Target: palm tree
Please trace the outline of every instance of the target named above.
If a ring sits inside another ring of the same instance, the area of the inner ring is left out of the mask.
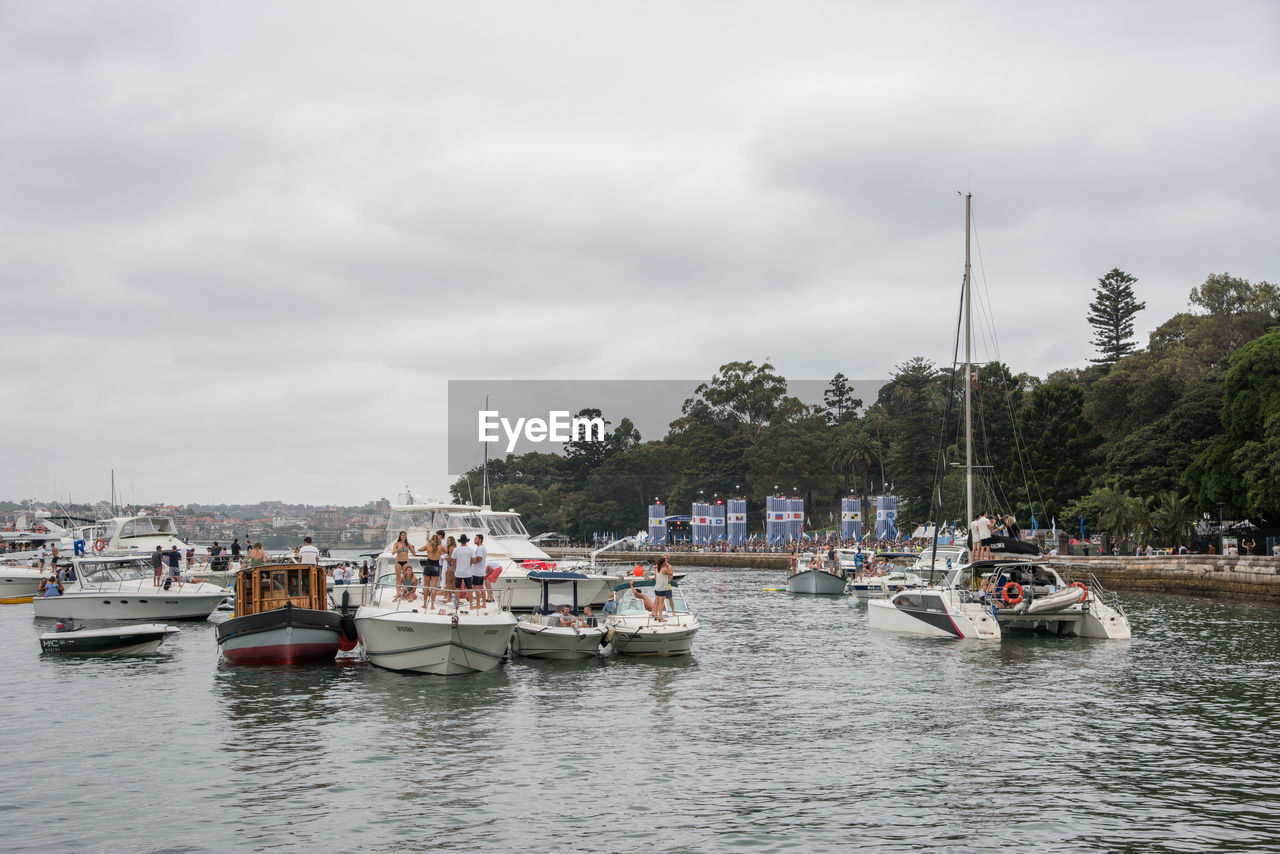
[[[856,422],[847,422],[838,427],[828,463],[831,470],[844,476],[844,491],[848,492],[848,479],[850,475],[865,477],[879,452],[879,443],[871,437],[863,426]]]
[[[1161,542],[1175,548],[1189,544],[1195,521],[1195,513],[1189,497],[1179,495],[1174,489],[1160,493],[1157,497],[1150,515],[1153,528],[1160,534]]]
[[[1129,495],[1127,491],[1120,490],[1113,486],[1099,488],[1092,494],[1093,502],[1098,509],[1099,523],[1113,543],[1126,542],[1133,531],[1141,524],[1146,515],[1141,502]]]

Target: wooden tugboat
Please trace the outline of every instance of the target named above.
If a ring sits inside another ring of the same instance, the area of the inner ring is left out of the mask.
[[[327,609],[326,574],[322,566],[307,564],[273,564],[243,569],[237,574],[235,584],[235,616],[217,626],[217,641],[225,660],[237,664],[300,664],[333,660],[338,650],[354,648],[356,633],[350,617]]]

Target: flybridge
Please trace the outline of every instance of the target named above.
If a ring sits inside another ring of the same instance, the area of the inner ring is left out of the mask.
[[[605,435],[605,425],[602,417],[572,417],[567,410],[548,411],[548,419],[522,417],[511,420],[502,416],[498,410],[479,410],[478,415],[478,440],[483,443],[500,442],[499,429],[507,438],[506,453],[512,453],[521,437],[531,443],[554,442],[562,443],[581,440],[603,442]]]

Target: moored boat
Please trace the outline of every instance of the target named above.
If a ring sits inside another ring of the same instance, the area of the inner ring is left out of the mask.
[[[217,626],[217,643],[225,660],[237,664],[301,664],[332,660],[345,641],[348,649],[355,645],[355,629],[349,618],[328,609],[324,568],[313,564],[271,564],[244,569],[237,574],[235,582],[235,616]]]
[[[614,612],[605,616],[606,638],[615,652],[627,655],[671,656],[689,654],[700,624],[696,614],[690,611],[684,596],[677,583],[673,581],[670,588],[674,613],[669,612],[660,620],[653,615],[643,594],[643,588],[652,588],[655,581],[647,579],[642,581],[615,584]]]
[[[206,619],[226,597],[227,591],[220,587],[197,580],[186,581],[164,578],[160,585],[155,585],[149,555],[132,556],[88,557],[72,559],[74,579],[62,581],[63,594],[52,597],[38,597],[33,600],[34,616],[43,618],[106,619]]]
[[[590,580],[583,572],[545,571],[530,571],[527,577],[543,585],[542,605],[536,613],[518,618],[512,641],[512,652],[524,656],[566,660],[598,656],[606,631],[594,617],[579,617],[578,584]],[[556,613],[557,604],[570,612],[565,615]],[[553,596],[553,588],[566,592]]]
[[[796,572],[790,575],[787,580],[787,588],[789,592],[799,594],[839,596],[848,593],[847,579],[843,571],[838,568],[834,571],[824,568],[812,559],[806,563],[799,565]]]
[[[86,655],[115,656],[148,654],[156,651],[168,636],[179,631],[177,627],[160,624],[136,624],[122,627],[100,628],[93,629],[76,625],[73,619],[60,620],[53,632],[44,633],[40,637],[42,652],[63,655]]]
[[[365,602],[356,611],[354,619],[357,632],[369,661],[382,668],[445,675],[487,671],[497,667],[505,655],[517,622],[501,592],[495,593],[495,601],[476,608],[467,603],[448,602],[430,610],[397,597],[395,574],[388,573],[381,576]]]

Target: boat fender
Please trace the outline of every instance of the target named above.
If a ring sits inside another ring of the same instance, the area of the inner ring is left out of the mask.
[[[356,647],[358,640],[358,635],[355,628],[354,618],[349,615],[344,615],[339,622],[340,634],[339,649],[343,651],[350,651]]]
[[[1022,585],[1010,580],[1002,589],[1002,597],[1004,602],[1009,605],[1016,605],[1022,602],[1024,598]],[[1011,591],[1015,591],[1015,595],[1011,595]]]
[[[100,538],[95,541],[93,547],[96,552],[101,552],[105,549],[106,545],[105,541]]]
[[[1088,600],[1089,594],[1088,586],[1084,583],[1079,581],[1072,582],[1071,587],[1079,587],[1084,591],[1084,595],[1079,602],[1083,603]]]
[[[601,645],[605,645],[610,643],[613,638],[615,633],[615,629],[611,627],[608,630],[602,638]]]

